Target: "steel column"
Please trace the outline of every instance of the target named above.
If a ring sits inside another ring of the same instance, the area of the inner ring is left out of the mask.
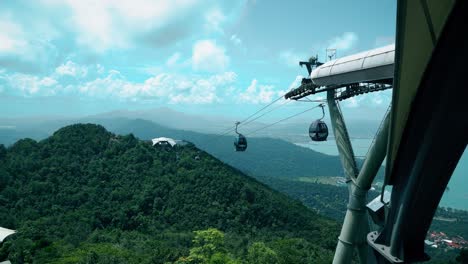
[[[348,188],[350,192],[348,207],[338,242],[333,262],[335,264],[351,263],[354,249],[358,252],[360,263],[367,263],[370,255],[368,247],[366,243],[366,234],[369,229],[366,208],[366,200],[367,192],[370,188],[373,180],[385,157],[387,145],[389,121],[389,113],[384,118],[384,122],[379,132],[375,141],[371,147],[361,170],[358,175],[358,170],[356,164],[352,148],[343,118],[335,101],[334,95],[334,91],[329,91],[327,97],[331,120],[332,125],[342,163],[345,170],[345,174],[348,180]]]

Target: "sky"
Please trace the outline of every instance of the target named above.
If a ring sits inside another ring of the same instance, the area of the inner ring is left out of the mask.
[[[268,0],[215,1],[207,0],[104,0],[100,1],[48,0],[22,1],[0,0],[0,117],[49,116],[82,116],[117,110],[138,110],[165,107],[192,114],[229,116],[241,118],[251,114],[297,85],[299,80],[308,72],[299,66],[297,62],[318,54],[320,61],[325,61],[325,48],[336,48],[338,57],[394,43],[396,14],[396,1],[301,0],[294,1]],[[391,90],[349,99],[341,103],[346,117],[358,119],[380,119],[387,108],[391,97]],[[268,115],[272,118],[283,117],[302,111],[312,105],[294,102]],[[323,98],[322,94],[312,98]],[[315,114],[321,116],[319,109]]]

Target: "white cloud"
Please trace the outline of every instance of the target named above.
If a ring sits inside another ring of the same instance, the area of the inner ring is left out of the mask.
[[[192,65],[194,70],[199,71],[216,72],[223,71],[228,67],[230,59],[226,54],[224,47],[217,45],[215,41],[211,40],[200,40],[195,43],[193,47],[192,61]]]
[[[50,76],[41,78],[36,76],[24,74],[18,74],[8,75],[4,73],[0,74],[0,87],[2,87],[2,92],[15,95],[28,96],[72,95],[87,98],[94,98],[116,100],[129,100],[134,101],[155,100],[167,103],[207,104],[221,101],[219,93],[225,94],[227,92],[232,90],[238,76],[233,72],[226,72],[205,77],[190,75],[191,76],[177,74],[161,73],[153,76],[141,82],[135,82],[129,81],[118,71],[114,70],[110,70],[107,75],[88,81],[76,79],[77,82],[68,84],[58,82],[55,78]],[[61,76],[54,73],[53,76]]]
[[[59,75],[67,75],[79,78],[85,77],[87,75],[88,71],[88,70],[85,66],[81,66],[69,60],[66,63],[61,65],[56,68],[55,72]],[[102,73],[104,69],[103,68],[100,64],[97,65],[98,71]]]
[[[65,6],[68,16],[64,21],[64,25],[70,28],[77,33],[76,41],[80,44],[100,53],[110,49],[132,47],[136,41],[141,41],[141,37],[148,36],[151,38],[156,38],[172,27],[190,27],[192,22],[201,24],[204,18],[196,15],[207,5],[203,1],[195,0],[160,0],[156,1],[148,0],[103,0],[99,1],[87,0],[76,1],[72,0],[61,1],[57,0],[44,0],[45,5],[52,8],[57,7],[61,8]],[[195,20],[187,24],[181,17],[188,17]]]
[[[242,42],[240,38],[235,34],[233,35],[232,35],[230,39],[234,44],[238,46],[242,44]]]
[[[236,74],[232,72],[227,72],[220,74],[211,76],[207,78],[193,77],[163,73],[149,78],[142,83],[132,83],[125,80],[117,73],[111,74],[105,78],[95,80],[82,85],[79,89],[81,93],[94,97],[105,97],[109,96],[121,99],[140,100],[138,99],[165,100],[169,103],[180,103],[205,104],[220,101],[217,93],[219,89],[227,89],[232,86],[236,79]]]
[[[44,77],[39,83],[39,84],[44,86],[45,87],[49,87],[54,85],[57,84],[57,81],[54,79],[50,77]]]
[[[346,99],[344,105],[345,107],[350,108],[357,108],[361,105],[360,104],[361,99],[358,97],[353,97]]]
[[[378,95],[375,95],[372,99],[373,104],[377,105],[381,105],[383,103],[383,99],[380,95],[376,94]]]
[[[87,1],[66,1],[72,11],[72,15],[71,18],[79,34],[77,39],[79,43],[90,47],[98,51],[102,51],[110,47],[123,47],[127,46],[126,40],[122,34],[118,34],[113,19],[111,12],[112,9],[106,1],[91,2]]]
[[[10,53],[19,54],[24,50],[27,45],[25,39],[23,30],[21,26],[5,18],[1,19],[0,17],[0,55],[3,53]]]
[[[342,51],[346,51],[351,49],[354,48],[357,43],[358,39],[358,37],[356,33],[352,32],[346,32],[342,35],[334,38],[328,42],[328,48],[333,48],[338,50],[338,52]]]
[[[18,94],[23,96],[42,95],[52,95],[56,93],[55,88],[57,81],[50,77],[44,77],[42,78],[35,76],[24,74],[12,74],[14,75],[5,76],[2,78],[6,83],[4,88],[11,88],[13,94]]]
[[[20,16],[24,14],[24,12],[19,16],[9,12],[0,12],[0,67],[18,72],[29,73],[34,72],[36,73],[44,71],[54,64],[57,54],[57,48],[51,41],[52,36],[56,34],[54,30],[50,29],[46,22],[39,22],[31,24],[24,23],[29,20]]]
[[[275,91],[273,85],[259,85],[257,80],[253,79],[251,83],[244,92],[240,93],[238,101],[243,102],[255,104],[264,103],[269,103],[278,96],[279,96],[285,93],[282,91]]]
[[[301,53],[297,53],[293,51],[289,50],[288,51],[284,51],[280,53],[280,60],[285,64],[290,67],[298,67],[299,63],[299,61],[303,61],[307,59],[307,55]]]
[[[96,71],[99,75],[104,73],[105,69],[102,65],[98,64],[96,66]]]
[[[167,61],[166,60],[166,65],[170,67],[171,67],[175,66],[178,62],[181,56],[182,55],[178,52],[175,53],[169,57]]]
[[[237,75],[233,72],[226,72],[226,73],[215,75],[210,77],[206,79],[202,79],[194,80],[189,93],[185,94],[178,94],[171,97],[171,103],[198,103],[196,104],[205,103],[203,104],[209,103],[218,102],[222,100],[217,96],[217,90],[222,88],[223,92],[230,90],[237,78]]]
[[[296,76],[295,80],[290,84],[288,89],[290,90],[296,88],[300,86],[303,78],[305,77],[301,75],[297,75],[299,76]]]
[[[226,17],[223,13],[219,8],[215,8],[208,11],[205,15],[205,26],[208,31],[213,31],[223,33],[222,26],[221,28],[222,23],[226,21]]]

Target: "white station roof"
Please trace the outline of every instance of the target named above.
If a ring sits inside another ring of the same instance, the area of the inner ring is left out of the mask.
[[[3,242],[5,238],[15,233],[17,231],[1,227],[0,228],[0,243]]]
[[[327,62],[313,70],[310,75],[312,82],[316,85],[320,86],[339,85],[389,79],[393,78],[394,70],[393,71],[395,52],[395,45],[393,44],[387,46],[359,53],[334,60]]]
[[[171,147],[172,147],[177,144],[175,140],[171,138],[163,137],[158,137],[160,138],[156,138],[152,139],[153,146],[157,144],[167,144],[167,143],[171,145]]]

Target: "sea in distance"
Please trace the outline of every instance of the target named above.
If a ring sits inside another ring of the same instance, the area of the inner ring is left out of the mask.
[[[453,174],[446,190],[441,200],[439,206],[448,207],[465,210],[468,210],[468,151],[465,150]],[[338,155],[336,143],[334,139],[330,139],[324,142],[295,143],[297,145],[309,148],[328,155]],[[356,158],[364,158],[367,153],[369,147],[372,143],[373,139],[351,139]]]

